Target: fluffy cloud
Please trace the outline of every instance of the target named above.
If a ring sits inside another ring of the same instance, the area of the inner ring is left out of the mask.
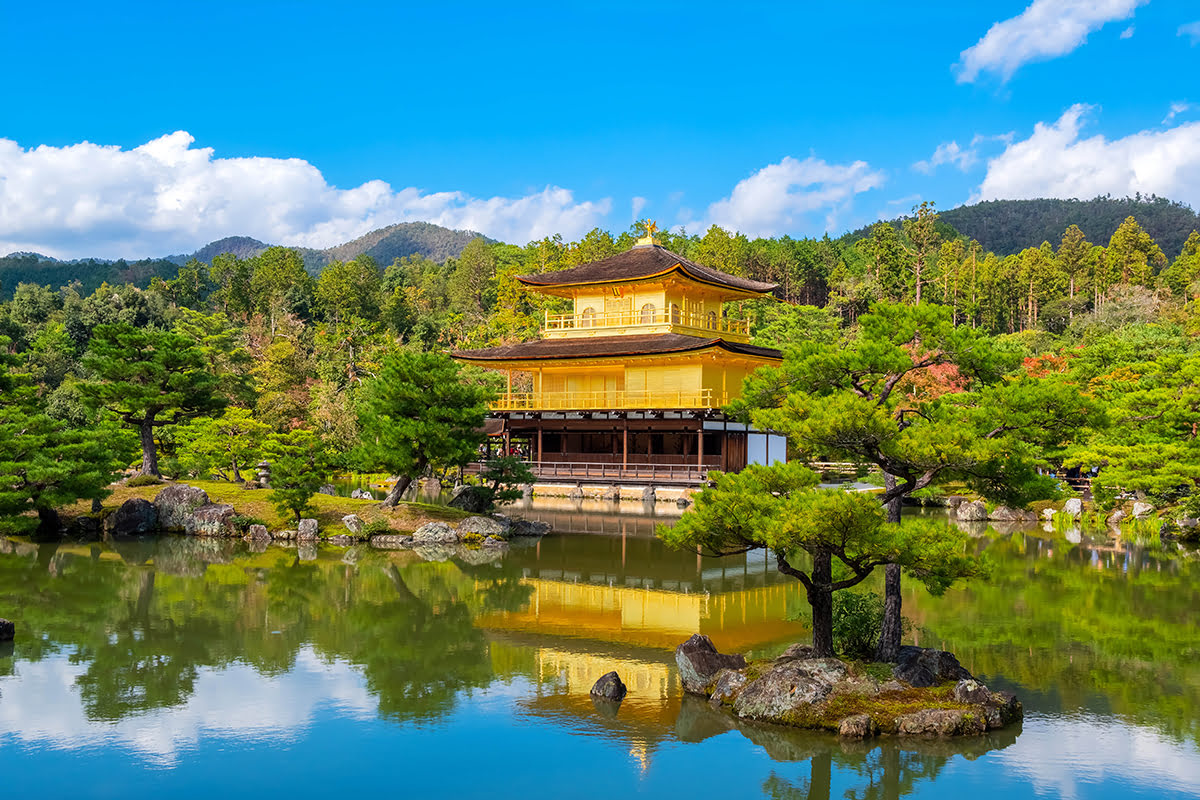
[[[1154,194],[1200,206],[1200,122],[1183,123],[1165,130],[1145,131],[1110,140],[1101,135],[1081,139],[1081,127],[1091,107],[1077,103],[1052,124],[1038,123],[1029,139],[1013,142],[999,155],[988,162],[986,176],[972,200],[1054,197],[1086,199],[1100,195],[1128,196],[1137,193]]]
[[[1200,21],[1188,23],[1180,26],[1177,32],[1177,36],[1188,36],[1192,45],[1200,44]]]
[[[1163,121],[1163,125],[1171,122],[1175,117],[1192,109],[1194,106],[1190,103],[1183,101],[1177,101],[1170,104],[1169,110]]]
[[[1069,53],[1084,43],[1088,35],[1109,22],[1129,18],[1138,6],[1143,5],[1150,0],[1034,0],[1020,15],[994,24],[976,44],[962,52],[957,67],[959,83],[974,82],[982,72],[997,72],[1006,80],[1021,66],[1032,61],[1051,59]]]
[[[752,236],[770,236],[813,229],[812,215],[819,214],[824,220],[817,227],[822,230],[835,229],[837,216],[857,194],[880,187],[886,178],[881,171],[873,170],[866,161],[857,161],[846,165],[831,164],[812,156],[802,160],[785,156],[779,163],[767,165],[736,185],[730,196],[709,205],[702,227],[714,224]],[[687,225],[695,229],[695,222]]]
[[[595,226],[610,211],[610,200],[576,202],[571,191],[553,186],[520,198],[475,198],[461,192],[425,192],[416,188],[395,189],[378,179],[345,190],[330,185],[315,166],[299,158],[215,158],[212,148],[193,148],[194,137],[180,130],[129,150],[84,142],[64,147],[41,146],[26,150],[11,140],[0,139],[0,253],[27,248],[62,257],[85,255],[143,257],[190,251],[213,239],[240,233],[275,243],[323,248],[401,221],[426,221],[453,228],[474,230],[499,239],[521,243],[555,232],[574,238]]]
[[[938,145],[930,159],[913,163],[913,170],[927,174],[932,174],[938,166],[945,164],[952,164],[960,170],[965,172],[978,161],[978,154],[972,147],[962,148],[955,140]]]

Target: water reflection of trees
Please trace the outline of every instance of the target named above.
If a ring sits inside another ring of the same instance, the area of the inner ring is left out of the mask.
[[[399,718],[431,718],[447,712],[459,691],[489,684],[493,676],[488,644],[472,621],[478,613],[516,608],[529,598],[518,571],[492,565],[477,567],[452,563],[398,562],[384,554],[368,553],[354,566],[336,560],[300,561],[295,550],[272,549],[251,555],[240,543],[171,538],[151,543],[124,542],[112,550],[52,544],[35,546],[4,540],[0,548],[0,608],[20,609],[21,633],[14,652],[20,659],[39,660],[56,650],[70,649],[72,661],[86,666],[77,683],[89,719],[113,720],[187,702],[201,670],[242,662],[269,676],[291,670],[302,647],[311,647],[320,657],[345,660],[359,667],[383,714]]]

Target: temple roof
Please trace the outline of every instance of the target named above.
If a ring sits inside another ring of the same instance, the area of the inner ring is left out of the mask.
[[[520,282],[533,287],[550,287],[618,282],[661,276],[676,270],[699,282],[733,289],[743,292],[763,294],[773,291],[779,285],[746,279],[700,265],[668,250],[659,244],[636,246],[622,253],[577,267],[560,271],[516,277]]]
[[[684,353],[718,347],[731,353],[767,359],[779,360],[783,357],[780,350],[714,338],[699,337],[672,333],[660,334],[626,335],[573,339],[547,339],[475,350],[455,351],[451,354],[458,359],[474,361],[525,361],[582,358],[597,358]]]

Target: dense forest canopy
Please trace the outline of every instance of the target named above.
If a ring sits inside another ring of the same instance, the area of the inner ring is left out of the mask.
[[[643,233],[637,225],[616,235],[597,229],[570,243],[555,235],[520,247],[475,236],[455,255],[439,261],[418,254],[381,261],[366,253],[331,261],[314,277],[300,250],[271,246],[247,257],[228,252],[176,266],[167,262],[50,262],[51,274],[34,256],[9,257],[25,270],[0,269],[12,299],[0,303],[0,340],[20,381],[36,393],[37,407],[62,426],[86,430],[114,424],[115,402],[99,403],[107,351],[133,341],[131,330],[171,341],[176,366],[198,381],[198,369],[214,377],[212,415],[241,423],[241,410],[279,437],[310,430],[333,468],[353,468],[363,424],[364,386],[379,378],[394,355],[496,345],[538,337],[545,314],[565,311],[569,301],[525,290],[517,275],[564,269],[623,252]],[[1103,239],[1074,224],[1006,256],[958,233],[928,202],[897,223],[879,222],[857,239],[751,238],[713,226],[702,234],[663,232],[662,245],[703,265],[780,285],[772,298],[727,304],[726,314],[751,320],[755,343],[791,351],[807,343],[851,342],[868,310],[904,306],[937,311],[947,324],[988,339],[1009,380],[1045,381],[1098,403],[1107,422],[1074,447],[1045,454],[1045,464],[1100,469],[1100,497],[1111,503],[1119,490],[1143,491],[1166,500],[1186,496],[1200,483],[1200,388],[1197,305],[1200,295],[1200,232],[1191,230],[1178,250],[1167,249],[1132,215]],[[123,432],[110,437],[123,464],[137,464],[139,423],[144,466],[152,448],[165,475],[186,475],[203,468],[187,443],[213,438],[191,416],[210,412],[177,404],[153,410],[124,409]],[[962,391],[961,378],[944,365],[915,374],[904,386],[904,404]],[[465,369],[460,379],[486,387],[496,376]]]

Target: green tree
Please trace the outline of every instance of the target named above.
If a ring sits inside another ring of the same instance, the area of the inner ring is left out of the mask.
[[[313,432],[301,428],[282,434],[270,434],[264,445],[265,455],[270,464],[270,481],[271,491],[268,497],[282,516],[291,516],[297,521],[306,513],[315,512],[310,503],[312,497],[325,482],[329,471],[323,443]]]
[[[519,456],[505,455],[490,460],[484,463],[479,475],[480,479],[485,485],[490,484],[489,489],[493,506],[512,502],[523,497],[523,485],[535,483],[535,476],[526,463]]]
[[[411,482],[431,465],[446,467],[460,465],[473,459],[483,438],[481,430],[488,403],[496,397],[488,387],[466,380],[461,366],[444,354],[404,349],[384,358],[379,376],[364,383],[359,397],[359,424],[362,440],[356,456],[366,469],[389,471],[399,478],[383,502],[384,507],[394,507]]]
[[[931,272],[936,263],[936,258],[941,237],[937,229],[938,216],[931,201],[924,201],[913,209],[914,215],[904,220],[902,224],[904,233],[910,244],[907,249],[910,257],[910,268],[914,290],[914,305],[921,305],[923,285],[932,278]]]
[[[201,417],[179,427],[174,434],[181,467],[188,471],[202,474],[215,473],[225,480],[242,481],[241,470],[257,462],[262,456],[264,442],[270,431],[270,427],[254,419],[250,410],[242,408],[227,408],[220,418]]]
[[[213,257],[209,273],[210,279],[216,286],[210,298],[226,315],[234,314],[245,315],[249,313],[254,305],[251,291],[252,265],[250,261],[238,259],[234,254],[224,253]]]
[[[1187,297],[1191,293],[1200,293],[1197,283],[1200,279],[1200,232],[1193,230],[1185,242],[1180,254],[1172,264],[1160,274],[1159,279],[1161,285],[1166,288],[1175,296],[1179,298]]]
[[[6,354],[8,341],[0,338],[0,520],[17,529],[27,526],[31,518],[26,514],[35,513],[42,530],[53,533],[59,529],[57,509],[83,499],[100,499],[108,495],[116,467],[109,431],[99,428],[74,428],[45,414],[27,375],[16,372],[16,359]]]
[[[355,317],[370,321],[378,320],[381,309],[381,289],[382,271],[371,256],[363,254],[348,262],[334,261],[323,269],[316,284],[316,304],[326,320],[336,325]]]
[[[80,390],[94,405],[108,410],[124,424],[138,430],[142,451],[141,474],[160,477],[155,436],[156,429],[220,410],[226,402],[217,392],[219,379],[208,371],[203,350],[188,337],[171,331],[135,328],[127,324],[97,325],[81,364],[90,378],[80,385]]]
[[[276,329],[282,316],[289,314],[308,317],[313,306],[314,282],[305,269],[302,257],[296,250],[275,246],[268,249],[254,258],[250,288],[254,309],[269,318],[272,334]]]
[[[698,494],[693,505],[673,527],[660,526],[657,534],[669,544],[723,555],[764,548],[772,552],[779,572],[802,582],[812,611],[814,655],[821,657],[833,657],[833,593],[862,583],[876,567],[894,563],[913,566],[913,572],[935,592],[941,592],[959,578],[978,574],[982,566],[973,556],[967,555],[966,533],[924,522],[889,525],[877,500],[861,493],[817,490],[818,476],[807,468],[795,463],[770,466],[753,465],[736,474],[715,473],[717,485]],[[799,550],[811,557],[811,568],[805,570],[793,560]],[[842,569],[841,575],[835,569],[835,561]]]
[[[1166,258],[1162,251],[1145,230],[1130,215],[1111,236],[1106,252],[1109,270],[1120,285],[1138,285],[1149,286],[1153,275],[1166,264]]]

